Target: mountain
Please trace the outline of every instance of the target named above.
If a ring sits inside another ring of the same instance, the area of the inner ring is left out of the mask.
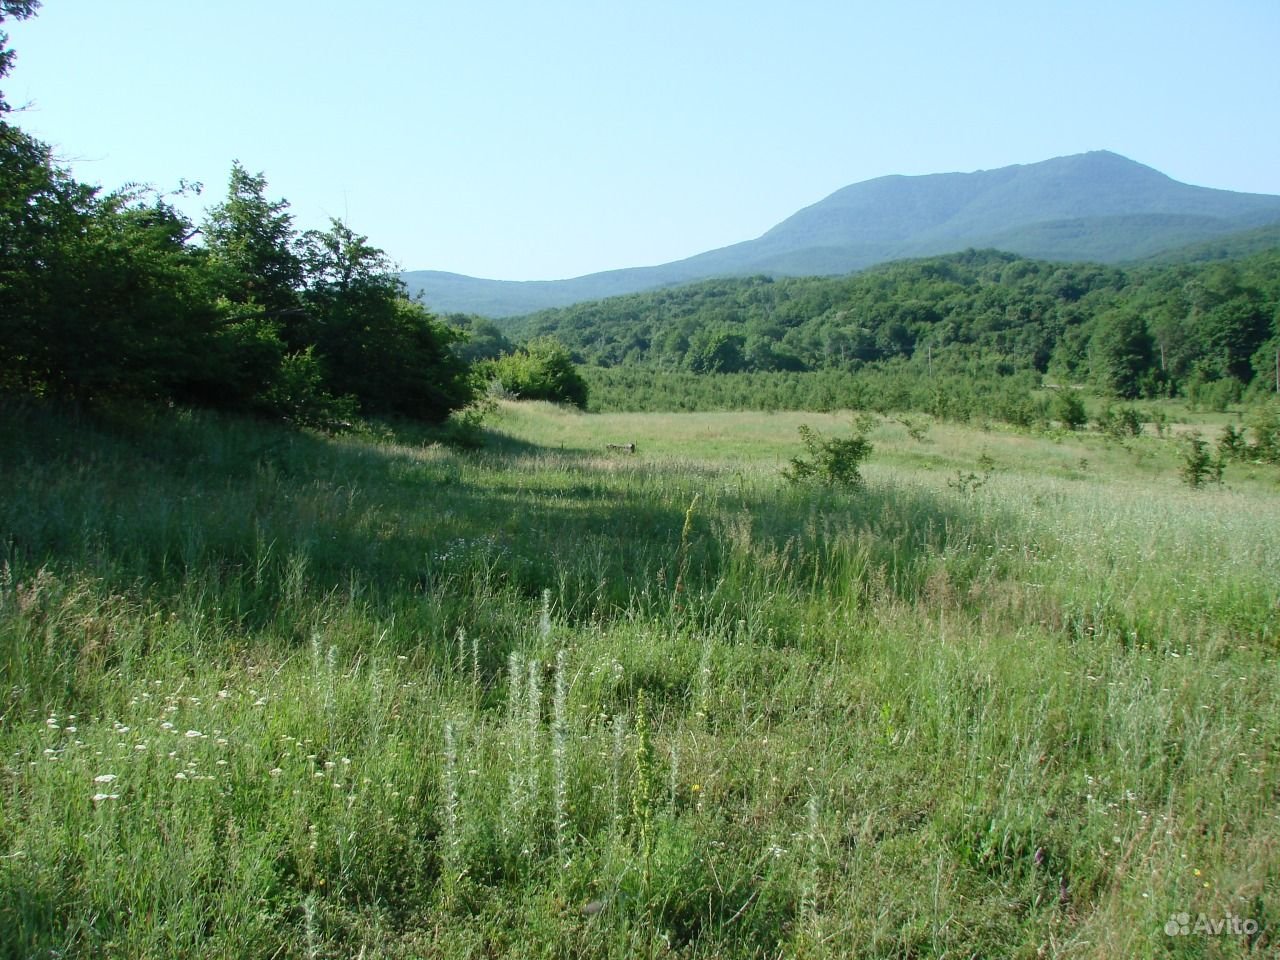
[[[853,184],[792,215],[757,238],[663,265],[616,270],[560,281],[495,281],[433,271],[403,273],[406,285],[436,311],[473,313],[499,317],[722,276],[761,274],[790,276],[846,274],[885,261],[953,252],[970,248],[994,248],[1042,259],[1115,263],[1153,257],[1170,250],[1280,222],[1280,196],[1241,193],[1188,185],[1112,152],[1099,151],[985,171],[914,176],[888,176]]]

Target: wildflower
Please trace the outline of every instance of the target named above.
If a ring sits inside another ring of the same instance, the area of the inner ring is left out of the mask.
[[[695,783],[691,787],[691,792],[695,793],[700,792],[702,788],[700,784]]]
[[[99,775],[94,778],[94,782],[97,783],[107,784],[117,779],[117,775],[109,773],[105,774]]]
[[[99,803],[106,800],[111,800],[118,799],[120,795],[116,794],[96,793],[91,798],[94,803]]]
[[[200,731],[190,729],[185,732],[184,736],[189,739],[200,738],[204,736]]]
[[[282,768],[277,767],[269,770],[269,775],[273,777],[279,777],[283,772]]]

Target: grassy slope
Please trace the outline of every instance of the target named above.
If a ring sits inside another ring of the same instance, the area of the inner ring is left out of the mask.
[[[1177,482],[1172,445],[932,427],[923,443],[885,420],[862,495],[786,489],[777,479],[802,421],[834,432],[844,418],[811,414],[598,415],[531,405],[502,407],[491,452],[463,455],[402,439],[329,441],[205,417],[102,425],[25,409],[0,412],[0,550],[0,955],[129,956],[628,956],[674,950],[689,956],[1196,956],[1274,950],[1276,893],[1280,513],[1274,471],[1233,465],[1226,488],[1191,492]],[[1261,937],[1165,937],[1162,926],[1179,910],[1254,918],[1272,932]],[[639,453],[606,455],[603,443],[633,441]]]

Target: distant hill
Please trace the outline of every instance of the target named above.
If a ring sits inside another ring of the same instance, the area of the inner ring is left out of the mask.
[[[412,292],[419,292],[434,310],[502,317],[716,277],[761,274],[776,276],[839,275],[888,261],[980,248],[1000,249],[1030,257],[1062,261],[1129,262],[1280,222],[1280,196],[1239,193],[1182,184],[1153,169],[1105,150],[985,171],[914,176],[887,176],[847,186],[788,218],[757,238],[663,265],[615,270],[567,280],[514,282],[480,279],[434,271],[413,271],[402,275]]]
[[[1267,251],[1280,249],[1280,223],[1274,223],[1260,228],[1219,236],[1214,239],[1168,250],[1144,258],[1134,263],[1155,265],[1190,264],[1242,259]]]

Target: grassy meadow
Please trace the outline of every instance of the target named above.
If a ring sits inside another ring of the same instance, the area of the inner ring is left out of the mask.
[[[81,416],[9,404],[0,415],[0,957],[1274,957],[1280,943],[1280,477],[1274,467],[1231,463],[1222,486],[1186,487],[1172,439],[1022,432],[877,418],[862,492],[790,486],[780,478],[803,422],[832,434],[849,429],[848,413],[584,414],[542,404],[500,404],[482,451],[456,452],[407,427],[336,439],[204,414]],[[1227,923],[1218,933],[1177,929],[1181,913]]]

